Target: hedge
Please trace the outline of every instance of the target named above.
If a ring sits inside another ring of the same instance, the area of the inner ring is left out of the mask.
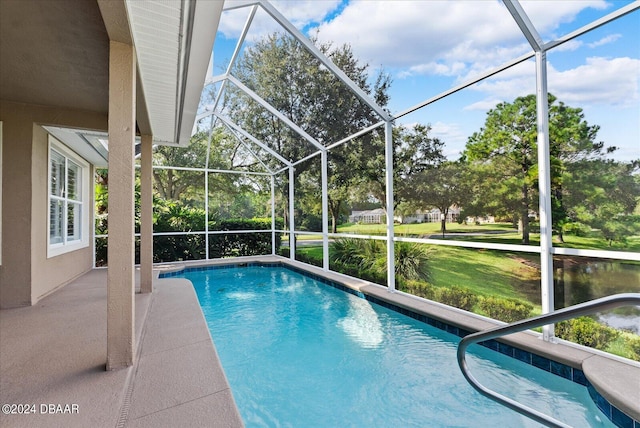
[[[209,258],[215,258],[270,254],[272,250],[271,222],[271,218],[256,218],[252,219],[233,219],[214,222],[209,222],[209,231],[262,230],[266,232],[246,233],[216,234],[209,234]],[[153,259],[154,263],[169,262],[185,260],[200,260],[206,257],[204,233],[184,235],[166,235],[154,237],[154,252]],[[198,214],[187,208],[185,217],[177,217],[175,211],[158,213],[155,219],[154,231],[159,232],[184,232],[203,229],[191,226],[204,225]],[[99,238],[96,245],[96,266],[107,266],[107,238]],[[281,241],[280,234],[276,232],[276,251],[280,249]],[[139,263],[139,239],[136,239],[136,263]],[[283,219],[276,219],[276,229],[281,229],[283,225]],[[185,209],[181,209],[179,214],[184,214]]]
[[[253,219],[232,219],[219,221],[210,225],[209,231],[261,230],[266,232],[244,233],[211,234],[209,237],[209,258],[215,258],[271,254],[272,250],[271,222],[271,218],[255,218]],[[281,246],[281,238],[279,233],[276,233],[276,254]],[[276,229],[283,229],[283,219],[276,219]]]

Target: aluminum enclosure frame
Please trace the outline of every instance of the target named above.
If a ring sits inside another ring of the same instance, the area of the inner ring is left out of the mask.
[[[437,245],[505,250],[540,254],[541,268],[541,286],[543,314],[554,310],[553,291],[553,255],[567,255],[640,261],[640,254],[615,251],[570,249],[553,247],[552,232],[548,105],[547,88],[547,51],[619,18],[640,9],[640,1],[636,1],[551,42],[544,43],[537,30],[517,0],[502,0],[524,36],[532,47],[532,52],[523,55],[407,109],[392,115],[377,104],[341,70],[266,0],[249,0],[230,3],[223,10],[251,7],[251,9],[225,74],[208,78],[204,86],[220,82],[220,88],[215,98],[212,109],[198,116],[196,122],[211,118],[211,132],[218,120],[237,138],[268,172],[259,174],[270,176],[272,230],[272,254],[275,254],[275,233],[289,233],[290,258],[295,260],[297,234],[317,235],[322,237],[323,255],[323,270],[329,271],[329,239],[346,236],[354,238],[385,240],[387,252],[387,282],[390,293],[395,291],[394,242],[412,242]],[[535,57],[539,182],[540,246],[534,246],[395,237],[393,227],[394,210],[393,175],[393,146],[392,129],[394,121],[527,60]],[[320,143],[232,75],[231,70],[240,53],[259,7],[268,14],[311,53],[351,91],[380,117],[380,121],[341,140],[325,145]],[[386,236],[374,236],[328,233],[328,151],[383,126],[385,138],[385,175],[387,216],[386,225]],[[285,124],[304,140],[318,150],[302,159],[286,159],[219,111],[218,107],[225,88],[230,83]],[[295,226],[295,193],[294,172],[296,165],[319,155],[321,159],[322,217],[322,232],[296,231]],[[275,219],[275,176],[286,171],[289,178],[289,221],[288,230],[276,230]],[[284,165],[278,170],[269,169],[245,141],[250,141]],[[553,324],[543,328],[543,340],[554,341]],[[215,170],[215,172],[227,172],[245,174],[249,172]],[[205,230],[208,256],[208,225]],[[207,172],[208,168],[210,142],[207,152]],[[208,196],[205,209],[208,214]]]

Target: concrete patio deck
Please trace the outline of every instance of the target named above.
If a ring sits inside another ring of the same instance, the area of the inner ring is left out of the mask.
[[[136,340],[138,344],[136,364],[130,368],[109,372],[105,371],[106,349],[106,269],[95,269],[48,296],[34,306],[0,311],[0,404],[35,405],[35,414],[0,414],[0,427],[110,427],[157,427],[171,426],[242,427],[242,422],[217,355],[193,287],[188,280],[177,278],[155,279],[153,294],[136,294]],[[582,370],[587,378],[608,401],[636,420],[640,420],[640,365],[618,359],[565,343],[551,344],[541,341],[534,333],[526,332],[505,337],[506,343]],[[389,293],[385,287],[275,256],[255,256],[244,258],[156,265],[156,270],[173,271],[192,266],[255,262],[280,263],[299,268],[391,303],[471,331],[494,327],[496,323],[459,310],[400,293]],[[50,404],[63,411],[68,404],[71,413],[50,414]]]
[[[106,351],[106,269],[95,269],[46,297],[34,306],[0,311],[0,404],[28,405],[31,414],[0,414],[0,427],[139,427],[178,426],[239,427],[243,425],[216,353],[193,288],[188,281],[181,279],[155,279],[153,294],[139,294],[135,296],[137,355],[135,366],[110,372],[105,371]]]

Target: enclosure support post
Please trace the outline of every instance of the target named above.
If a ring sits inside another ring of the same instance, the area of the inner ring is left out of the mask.
[[[153,199],[152,195],[153,191],[152,180],[152,141],[153,139],[151,135],[141,135],[141,174],[140,178],[141,188],[141,201],[140,214],[141,218],[140,235],[140,287],[141,293],[148,293],[152,292],[153,274]]]
[[[395,291],[395,273],[394,228],[394,214],[393,173],[393,140],[392,133],[393,125],[390,120],[385,123],[385,167],[386,189],[386,205],[387,253],[387,281],[389,291]]]
[[[545,314],[554,311],[553,261],[552,246],[552,222],[551,199],[550,158],[547,76],[546,57],[546,52],[542,49],[536,52],[536,97],[537,113],[539,188],[540,222],[540,248],[542,313]],[[543,326],[543,340],[552,341],[554,337],[554,324]]]
[[[329,251],[328,228],[328,154],[326,149],[321,152],[321,161],[322,201],[322,228],[323,250],[323,269],[328,272],[329,268]]]
[[[210,257],[209,250],[209,199],[208,178],[209,172],[205,168],[204,175],[204,181],[205,203],[205,257],[208,261]]]
[[[130,366],[134,363],[135,342],[134,327],[135,315],[134,294],[135,290],[134,273],[134,165],[136,94],[136,56],[133,46],[111,40],[109,48],[109,105],[108,124],[109,146],[109,214],[107,300],[107,354],[106,369],[111,370]]]
[[[272,251],[272,255],[276,255],[275,222],[275,177],[272,173],[271,178],[271,223]]]
[[[289,237],[290,259],[295,260],[295,236],[294,229],[295,231],[294,212],[294,167],[290,165],[289,170]]]

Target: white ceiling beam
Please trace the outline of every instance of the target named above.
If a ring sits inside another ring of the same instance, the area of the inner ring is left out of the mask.
[[[229,75],[234,64],[236,60],[239,55],[249,30],[254,18],[257,11],[258,5],[254,5],[251,10],[247,18],[247,20],[240,36],[226,71],[226,74]]]
[[[273,174],[273,172],[251,148],[238,134],[236,130],[229,126],[227,123],[223,122],[223,124],[232,134],[236,138],[238,142],[242,144],[245,149],[249,151],[249,152],[266,170],[269,174]]]
[[[226,0],[223,9],[223,11],[225,11],[237,9],[255,5],[260,4],[260,0]]]
[[[521,31],[535,52],[541,52],[544,48],[544,42],[533,24],[524,10],[518,1],[519,0],[503,0],[504,4],[516,22]]]
[[[291,162],[282,157],[282,156],[243,129],[227,117],[218,112],[213,113],[224,123],[240,133],[242,135],[256,144],[280,161],[289,167],[291,166]]]
[[[179,145],[184,146],[189,144],[192,130],[196,115],[202,91],[202,85],[206,81],[208,66],[222,11],[222,5],[218,2],[194,2],[190,8],[191,20],[191,26],[185,46],[186,50],[183,61],[180,75],[182,86],[179,90],[178,109],[175,140]]]
[[[567,34],[556,40],[549,42],[544,45],[545,50],[549,50],[555,47],[582,35],[602,26],[634,11],[640,9],[640,0],[638,0],[614,11],[609,14],[594,21],[572,32]]]
[[[324,146],[306,132],[287,117],[275,108],[269,103],[233,76],[229,75],[228,80],[275,116],[286,124],[293,130],[310,143],[320,150],[325,150]]]

